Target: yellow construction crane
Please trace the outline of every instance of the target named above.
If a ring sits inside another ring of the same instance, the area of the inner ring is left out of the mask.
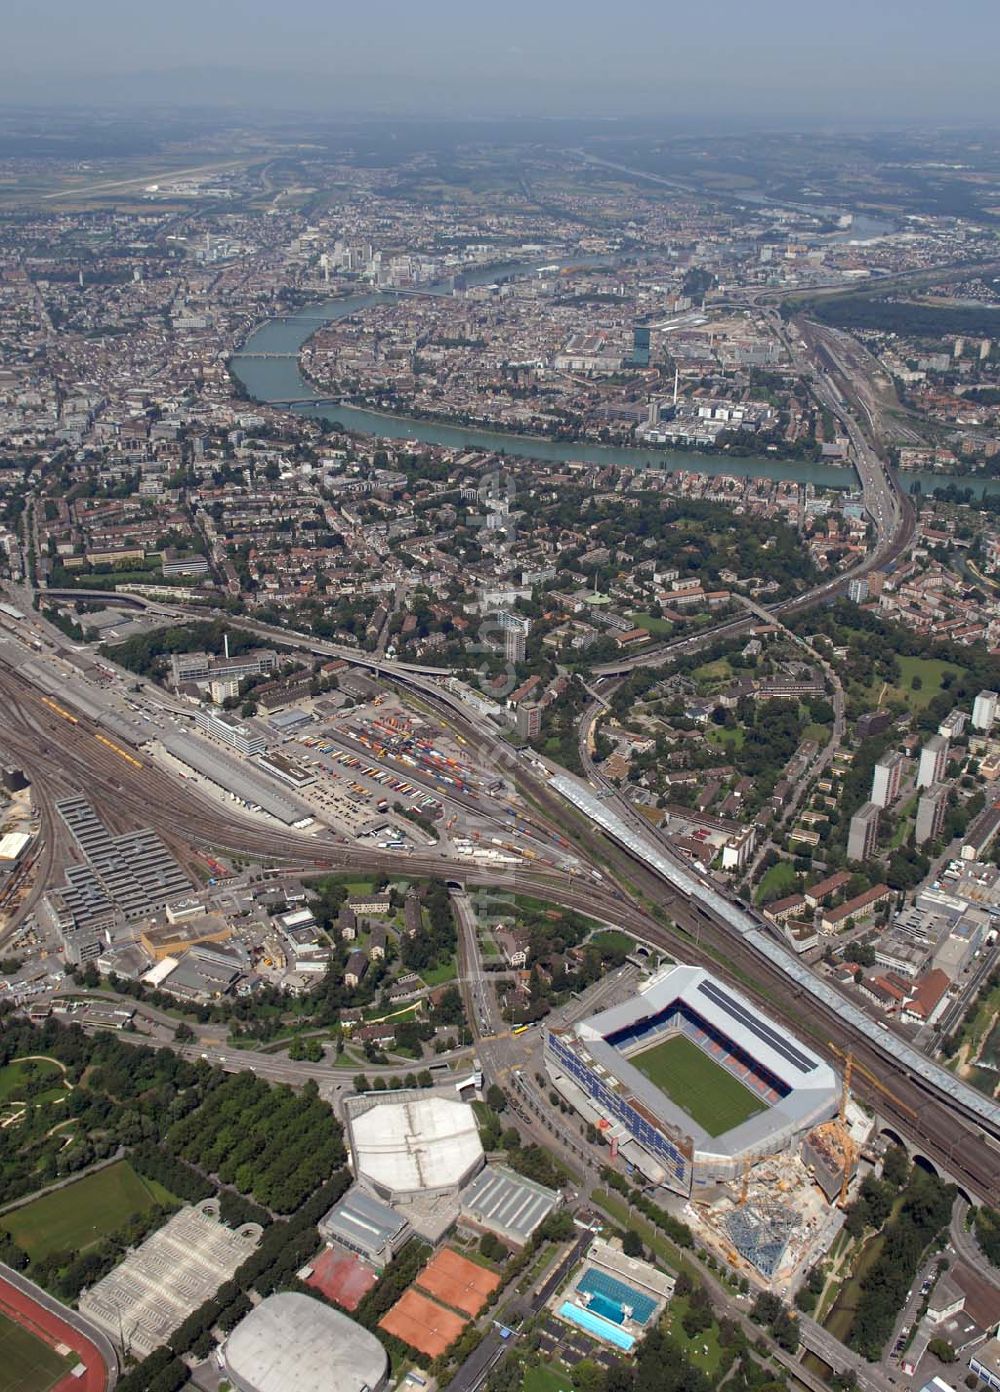
[[[845,1060],[839,1116],[840,1139],[843,1150],[843,1164],[841,1184],[838,1202],[842,1209],[846,1204],[855,1156],[855,1148],[846,1119],[850,1085],[854,1066],[854,1056],[849,1050]]]
[[[852,1061],[852,1072],[860,1073],[870,1084],[890,1099],[897,1109],[907,1114],[912,1118],[916,1118],[916,1112],[899,1098],[868,1069],[858,1062]],[[846,1061],[851,1055],[846,1053],[830,1040],[827,1044],[831,1051]]]
[[[746,1204],[748,1196],[749,1177],[752,1166],[752,1161],[749,1155],[745,1155],[743,1162],[743,1168],[741,1188],[738,1202],[738,1206],[742,1207]]]

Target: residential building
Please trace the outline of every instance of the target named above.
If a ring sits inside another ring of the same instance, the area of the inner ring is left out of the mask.
[[[898,751],[883,756],[875,765],[871,797],[871,802],[880,808],[887,808],[898,798],[906,763],[905,757]]]
[[[921,750],[917,778],[917,787],[922,790],[942,781],[946,773],[949,751],[949,741],[939,734],[931,736]]]
[[[980,859],[1000,830],[1000,802],[996,802],[986,808],[972,823],[967,830],[961,852],[961,860],[974,861]]]
[[[936,783],[924,791],[919,798],[915,826],[915,839],[918,846],[938,839],[943,829],[948,806],[948,784]]]
[[[532,702],[520,705],[517,710],[515,727],[518,734],[524,738],[531,739],[537,738],[541,732],[542,720],[542,709],[540,704]]]
[[[994,724],[999,696],[997,692],[984,690],[976,696],[973,708],[972,724],[975,729],[982,731],[989,731]]]
[[[880,808],[873,802],[868,802],[861,807],[851,819],[848,838],[847,851],[848,859],[859,862],[871,859],[876,850]]]

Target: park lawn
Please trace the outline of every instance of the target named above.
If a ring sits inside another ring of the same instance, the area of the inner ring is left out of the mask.
[[[457,976],[457,965],[453,959],[434,968],[422,970],[419,975],[426,985],[430,987],[436,987],[455,980]]]
[[[120,1161],[6,1214],[0,1226],[34,1260],[56,1252],[79,1253],[119,1228],[133,1216],[161,1204],[176,1204],[177,1200],[161,1186],[138,1175],[127,1161]]]
[[[718,1324],[714,1323],[703,1332],[691,1338],[686,1333],[681,1322],[688,1306],[687,1297],[678,1297],[671,1301],[663,1315],[661,1327],[671,1340],[682,1348],[690,1362],[711,1380],[714,1386],[719,1385],[715,1380],[730,1364],[733,1356],[720,1346]]]
[[[63,1074],[57,1063],[47,1058],[29,1061],[15,1060],[0,1069],[0,1104],[10,1100],[24,1100],[23,1085],[26,1078],[33,1069],[35,1076],[52,1077],[53,1089],[43,1096],[49,1101],[51,1096],[63,1091],[61,1084]]]
[[[686,1270],[691,1274],[693,1270],[682,1254],[679,1248],[648,1220],[635,1212],[630,1216],[628,1203],[619,1193],[600,1190],[594,1190],[591,1197],[595,1206],[607,1214],[622,1229],[630,1228],[638,1234],[647,1249],[651,1250],[662,1265],[675,1272]]]
[[[349,897],[357,897],[374,894],[375,881],[370,880],[342,880],[340,882],[347,893]]]
[[[713,1137],[721,1135],[765,1109],[765,1103],[715,1062],[684,1035],[676,1035],[662,1043],[632,1056],[628,1061]]]
[[[831,735],[831,725],[821,724],[817,722],[809,722],[803,729],[800,737],[802,741],[808,740],[822,746],[829,742]]]
[[[589,941],[601,949],[610,951],[619,950],[629,953],[633,950],[634,942],[630,936],[619,930],[609,929],[594,934]]]
[[[942,678],[947,672],[958,678],[965,670],[960,665],[942,659],[900,655],[898,659],[900,670],[899,684],[889,686],[883,697],[881,683],[876,681],[862,691],[868,701],[878,701],[881,696],[881,704],[891,701],[903,702],[909,709],[922,710],[942,691]],[[911,680],[918,675],[922,684],[919,690],[911,689]]]
[[[697,681],[715,682],[725,680],[732,676],[734,670],[727,658],[723,657],[710,662],[702,664],[693,670],[692,676]]]
[[[550,1364],[536,1364],[525,1368],[522,1384],[522,1392],[572,1392],[573,1384],[569,1370],[564,1371]]]
[[[78,1361],[76,1354],[63,1358],[55,1350],[32,1333],[4,1315],[0,1315],[0,1392],[46,1392],[69,1373]]]
[[[667,637],[673,632],[674,624],[669,620],[640,611],[632,611],[629,616],[635,626],[644,628],[654,637]]]
[[[746,734],[745,729],[741,726],[737,725],[732,727],[726,727],[712,726],[707,733],[707,741],[712,744],[730,749],[738,750],[742,748],[745,742]]]
[[[890,848],[895,849],[902,845],[907,838],[914,825],[914,813],[918,799],[914,797],[901,807],[897,815],[899,820],[890,841]]]
[[[789,861],[779,861],[767,869],[758,884],[755,900],[758,905],[785,897],[794,892],[797,878],[797,873]]]

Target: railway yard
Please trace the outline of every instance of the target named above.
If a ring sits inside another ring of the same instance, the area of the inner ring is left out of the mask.
[[[59,699],[33,685],[23,669],[10,664],[8,644],[0,668],[0,691],[9,713],[3,733],[4,753],[30,773],[39,806],[41,845],[32,886],[19,906],[19,920],[28,916],[45,885],[56,881],[76,856],[53,803],[83,789],[109,827],[124,830],[141,825],[155,829],[182,865],[193,865],[192,845],[312,870],[443,875],[467,885],[497,885],[547,898],[622,928],[649,944],[711,968],[746,988],[840,1065],[850,1052],[854,1061],[854,1090],[878,1110],[890,1130],[908,1139],[973,1195],[994,1195],[1000,1187],[1000,1147],[994,1128],[967,1117],[960,1102],[886,1057],[875,1023],[864,1033],[815,1000],[698,899],[681,892],[641,858],[580,816],[553,788],[547,771],[518,755],[474,719],[460,716],[454,698],[444,693],[435,703],[423,678],[394,674],[393,687],[420,682],[412,697],[450,729],[448,763],[426,748],[424,768],[399,763],[398,753],[412,755],[413,740],[428,738],[388,693],[377,708],[353,710],[334,723],[337,733],[301,750],[301,759],[322,758],[351,782],[383,794],[387,784],[372,775],[383,770],[401,783],[424,787],[441,805],[443,826],[461,811],[484,820],[472,854],[462,855],[446,844],[385,847],[370,838],[350,839],[326,821],[298,831],[213,796],[169,771],[146,751],[150,728],[132,713],[133,744],[118,710],[111,714],[113,737],[76,706],[64,680]],[[487,794],[500,846],[483,843]],[[483,787],[484,769],[497,768],[505,800]],[[511,1040],[504,1047],[507,1062],[530,1052],[527,1042]],[[347,768],[334,754],[358,760],[359,768]],[[106,698],[107,684],[87,691]],[[444,737],[438,734],[432,749],[440,751]],[[504,842],[521,852],[507,854]]]

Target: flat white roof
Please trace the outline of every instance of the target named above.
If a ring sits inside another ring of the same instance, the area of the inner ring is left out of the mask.
[[[141,979],[143,984],[147,984],[156,987],[163,983],[176,968],[179,964],[179,960],[171,956],[166,956],[143,975]]]
[[[437,1096],[419,1099],[380,1102],[351,1120],[351,1136],[357,1174],[392,1192],[410,1192],[457,1187],[484,1155],[473,1110],[469,1104]]]
[[[29,833],[11,832],[0,837],[0,861],[9,860],[13,861],[19,857],[31,840]]]

